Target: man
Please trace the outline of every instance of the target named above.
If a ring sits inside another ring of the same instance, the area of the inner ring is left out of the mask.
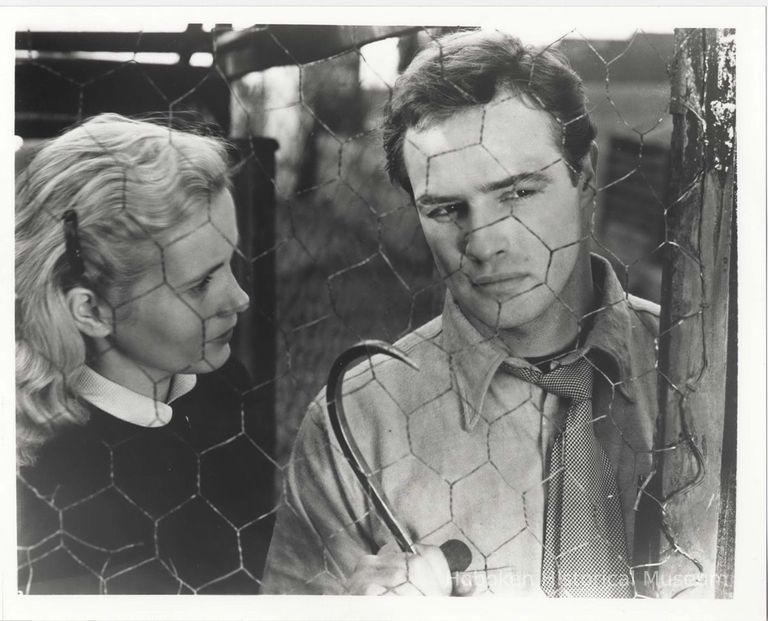
[[[415,553],[401,553],[361,490],[331,433],[321,394],[312,405],[297,437],[267,563],[264,591],[290,593],[437,594],[515,593],[528,596],[632,597],[637,594],[632,555],[636,507],[651,467],[651,445],[656,409],[655,339],[658,327],[658,307],[625,294],[607,261],[589,254],[590,214],[595,194],[595,132],[587,114],[579,77],[555,53],[528,51],[517,39],[498,33],[470,32],[443,37],[417,57],[396,83],[383,132],[390,176],[411,195],[428,245],[448,290],[443,314],[395,344],[421,368],[417,372],[398,361],[376,357],[350,373],[344,387],[344,406],[356,441],[381,484],[393,511],[417,544]],[[467,570],[451,575],[439,544],[457,538],[470,548],[473,560]]]

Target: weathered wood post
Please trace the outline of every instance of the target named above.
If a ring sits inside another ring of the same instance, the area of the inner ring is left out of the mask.
[[[659,597],[732,597],[733,588],[733,541],[735,522],[735,359],[736,338],[735,321],[735,226],[735,31],[682,29],[675,31],[675,56],[673,61],[671,110],[674,120],[672,143],[672,174],[666,218],[668,259],[663,276],[659,374],[661,388],[658,461],[661,477],[661,503],[664,531],[656,589]]]

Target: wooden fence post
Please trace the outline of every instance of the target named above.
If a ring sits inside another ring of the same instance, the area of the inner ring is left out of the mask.
[[[659,371],[660,395],[659,444],[664,448],[656,454],[661,476],[664,535],[656,587],[659,597],[732,597],[735,488],[735,355],[736,339],[734,307],[735,264],[731,249],[735,233],[735,31],[683,29],[675,31],[675,56],[672,68],[671,110],[674,122],[672,142],[672,174],[666,218],[668,259],[663,276]]]

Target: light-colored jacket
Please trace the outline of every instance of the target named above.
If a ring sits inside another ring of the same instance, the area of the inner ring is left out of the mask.
[[[561,423],[563,407],[558,398],[503,371],[502,361],[525,365],[526,361],[511,359],[497,343],[480,336],[448,294],[443,314],[395,344],[420,366],[419,372],[394,359],[377,356],[348,372],[344,387],[344,408],[358,446],[379,479],[396,516],[416,542],[437,545],[451,538],[463,540],[472,550],[472,565],[457,579],[470,580],[482,591],[542,596],[539,588],[547,450]],[[323,390],[309,407],[284,474],[284,492],[267,561],[262,593],[344,593],[344,583],[363,554],[373,554],[393,539],[363,493],[330,430]],[[593,275],[601,305],[584,321],[589,332],[583,347],[558,360],[564,364],[587,351],[597,366],[593,399],[594,432],[617,471],[629,551],[633,543],[639,486],[651,470],[653,433],[657,414],[657,364],[658,306],[624,293],[609,263],[593,256]]]

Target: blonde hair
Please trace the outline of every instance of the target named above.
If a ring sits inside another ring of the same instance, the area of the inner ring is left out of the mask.
[[[16,389],[17,463],[31,464],[38,448],[64,425],[86,422],[88,413],[77,397],[76,384],[86,361],[86,344],[66,305],[66,293],[72,286],[86,286],[102,299],[121,300],[158,255],[148,251],[148,246],[209,204],[212,197],[229,187],[226,147],[220,140],[114,114],[99,115],[45,144],[16,179]],[[84,272],[74,271],[66,252],[63,218],[68,211],[75,210]]]

